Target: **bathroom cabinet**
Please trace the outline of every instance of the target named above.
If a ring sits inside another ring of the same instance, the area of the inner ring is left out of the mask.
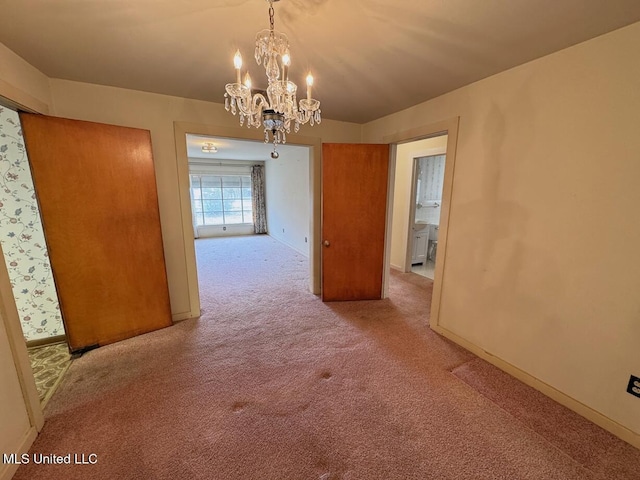
[[[429,229],[425,229],[424,231],[418,232],[414,234],[412,254],[412,264],[422,264],[426,262],[427,258],[427,250],[429,242]]]

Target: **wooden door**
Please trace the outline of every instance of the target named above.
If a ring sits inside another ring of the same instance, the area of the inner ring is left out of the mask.
[[[382,298],[382,287],[389,159],[389,145],[343,144],[323,144],[322,173],[322,301],[378,299]]]
[[[43,227],[69,345],[72,351],[79,351],[110,343],[171,325],[171,316],[160,224],[150,133],[143,130],[30,114],[20,114],[24,138],[42,218]]]

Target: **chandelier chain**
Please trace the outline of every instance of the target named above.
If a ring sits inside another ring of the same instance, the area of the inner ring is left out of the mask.
[[[273,2],[270,0],[269,3],[269,7],[270,27],[270,31],[273,32],[274,30],[274,18],[275,12],[273,6]]]

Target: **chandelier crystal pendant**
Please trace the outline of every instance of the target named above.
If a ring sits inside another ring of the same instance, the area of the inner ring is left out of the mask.
[[[290,133],[292,122],[297,133],[301,125],[308,123],[312,125],[321,122],[320,102],[312,97],[313,77],[310,72],[306,79],[307,87],[307,97],[297,101],[297,85],[288,79],[288,72],[291,61],[288,38],[284,34],[274,30],[274,12],[273,3],[280,0],[268,0],[269,6],[270,29],[259,32],[256,37],[255,59],[258,64],[264,65],[268,83],[266,91],[253,93],[251,89],[251,79],[247,71],[243,83],[241,79],[242,56],[238,50],[233,60],[236,71],[236,82],[227,84],[225,96],[225,109],[234,115],[238,114],[241,127],[246,121],[247,127],[265,128],[265,143],[273,142],[275,155],[277,145],[286,143],[286,134]]]

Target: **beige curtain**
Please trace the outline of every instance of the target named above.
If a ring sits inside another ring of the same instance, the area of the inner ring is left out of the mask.
[[[252,204],[253,214],[254,232],[257,234],[267,234],[266,209],[265,197],[264,176],[264,166],[256,165],[251,167],[252,191]]]

